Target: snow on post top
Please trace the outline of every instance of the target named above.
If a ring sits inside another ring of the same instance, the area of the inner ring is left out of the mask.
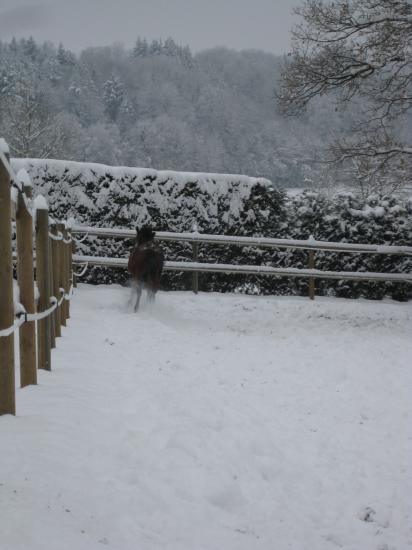
[[[35,198],[34,202],[34,206],[35,210],[48,210],[48,207],[47,202],[44,196],[40,195],[39,195]]]
[[[3,154],[8,155],[10,152],[9,146],[8,145],[4,138],[0,138],[0,150]]]
[[[27,171],[23,168],[18,171],[17,175],[17,179],[19,183],[21,183],[23,187],[32,187],[32,183],[29,175]]]
[[[67,230],[71,230],[76,224],[76,221],[74,217],[69,217],[65,223],[65,227]]]

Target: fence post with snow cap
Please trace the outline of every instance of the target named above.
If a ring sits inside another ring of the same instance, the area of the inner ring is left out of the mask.
[[[65,295],[69,297],[71,286],[71,247],[72,243],[71,238],[69,231],[65,224],[65,228],[63,233],[64,237],[63,242],[65,261],[64,283]],[[70,318],[70,303],[69,299],[64,301],[65,307],[65,312],[66,320]]]
[[[74,237],[73,236],[72,229],[73,225],[74,227],[75,221],[73,218],[69,218],[68,222],[67,222],[70,233],[71,242],[70,247],[70,259],[71,281],[71,285],[73,288],[77,288],[77,280],[75,271],[73,265],[73,256],[75,255],[76,251],[76,242]]]
[[[66,263],[65,246],[63,241],[64,237],[64,223],[58,223],[57,226],[58,233],[61,237],[58,242],[59,250],[59,286],[64,296],[66,293],[65,283]],[[61,326],[66,326],[66,300],[63,300],[60,309],[60,320]]]
[[[18,194],[16,221],[17,249],[17,274],[20,298],[20,302],[23,306],[26,313],[35,314],[34,279],[33,240],[33,224],[32,213],[28,209],[22,193],[24,194],[27,199],[31,199],[32,193],[32,188],[30,179],[26,171],[23,169],[18,172],[17,177],[22,187],[22,192]],[[20,371],[20,383],[21,387],[37,383],[36,352],[36,332],[35,321],[30,321],[21,325],[19,329]]]
[[[197,294],[199,289],[199,272],[195,271],[192,275],[192,285],[193,291],[196,295]],[[193,262],[197,262],[198,261],[199,251],[199,243],[195,241],[194,241],[192,245],[193,253]],[[192,232],[195,234],[199,234],[198,229],[197,223],[195,221],[192,228]]]
[[[50,282],[50,266],[49,243],[49,229],[48,208],[46,200],[43,196],[39,196],[35,199],[36,221],[36,280],[39,291],[38,311],[41,313],[47,310],[50,306],[51,289]],[[38,368],[51,371],[51,330],[50,315],[37,322],[38,350]]]
[[[73,259],[73,248],[74,240],[72,234],[72,219],[69,219],[66,223],[67,232],[68,240],[67,246],[68,260],[68,285],[69,289],[68,290],[69,298],[72,291],[74,287],[74,282],[75,276],[74,278]],[[68,305],[68,311],[70,315],[70,299],[67,301]]]
[[[6,155],[9,150],[4,140],[0,138],[0,289],[1,293],[0,308],[0,332],[13,326],[14,320],[13,292],[12,234],[11,221],[11,182]],[[0,414],[15,414],[15,385],[14,362],[14,336],[13,332],[0,338]]]
[[[57,233],[55,222],[49,218],[46,199],[41,195],[31,202],[32,189],[30,178],[24,168],[16,175],[10,162],[7,145],[4,140],[0,138],[0,414],[16,414],[15,397],[15,376],[14,333],[19,330],[20,366],[21,387],[37,383],[37,368],[51,371],[51,348],[55,334],[59,335],[60,323],[60,314],[70,299],[71,291],[70,285],[72,258],[72,237],[68,238],[62,223],[61,232]],[[13,260],[17,263],[18,292],[14,298],[13,285]],[[16,247],[13,253],[12,229],[14,220],[16,229]],[[39,291],[38,307],[36,313],[35,292],[36,285]],[[36,256],[33,249],[33,222],[35,218],[35,242]],[[65,257],[64,267],[60,260]]]
[[[53,289],[54,291],[54,272],[53,268],[54,262],[53,248],[52,229],[56,224],[56,223],[53,219],[49,217],[49,233],[48,237],[49,259],[49,274],[50,294],[57,298],[59,295],[54,294]],[[56,310],[50,314],[50,341],[51,349],[54,349],[56,346],[56,339],[55,324],[54,319],[57,314],[56,312],[57,307]]]

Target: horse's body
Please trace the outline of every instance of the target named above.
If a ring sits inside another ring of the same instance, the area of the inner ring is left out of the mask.
[[[140,229],[136,228],[137,235],[135,245],[130,255],[128,265],[128,270],[132,276],[133,285],[136,291],[136,300],[134,310],[138,310],[142,289],[146,288],[150,300],[154,300],[155,295],[160,287],[160,280],[164,263],[164,256],[162,251],[158,245],[154,241],[155,234],[150,227],[145,226]]]

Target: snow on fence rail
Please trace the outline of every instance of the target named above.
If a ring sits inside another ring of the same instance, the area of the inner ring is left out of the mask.
[[[15,174],[10,165],[8,147],[4,140],[0,138],[0,353],[0,414],[15,414],[15,388],[14,333],[19,329],[20,367],[20,382],[22,387],[28,385],[37,383],[37,368],[51,370],[51,349],[55,347],[55,338],[61,336],[61,325],[65,326],[70,314],[69,303],[72,291],[72,239],[67,224],[58,224],[49,217],[47,203],[41,196],[31,201],[32,188],[30,178],[24,169]],[[12,224],[14,219],[17,241],[15,257],[17,264],[17,276],[19,292],[19,305],[14,303],[13,292]],[[36,306],[35,293],[33,237],[33,218],[36,222],[35,244],[36,252],[36,283],[40,294]]]
[[[412,247],[405,246],[357,244],[349,243],[340,243],[324,241],[317,241],[313,239],[305,240],[282,239],[259,237],[232,236],[201,234],[197,232],[187,233],[182,233],[162,232],[160,231],[156,233],[156,240],[183,242],[246,246],[257,247],[279,248],[300,249],[339,252],[378,254],[405,255],[412,255]],[[134,230],[109,228],[87,227],[74,225],[72,229],[74,234],[90,235],[103,237],[134,238],[136,234]]]

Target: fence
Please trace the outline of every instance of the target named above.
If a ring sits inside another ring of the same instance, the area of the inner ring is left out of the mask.
[[[43,197],[37,197],[33,202],[31,182],[26,172],[21,170],[16,176],[10,165],[7,145],[0,139],[0,405],[0,414],[15,414],[15,376],[14,333],[19,330],[20,382],[22,387],[37,383],[37,369],[51,370],[51,350],[56,344],[56,338],[61,336],[61,325],[65,326],[70,314],[69,303],[72,292],[72,240],[70,229],[67,224],[57,223],[49,217],[47,203]],[[17,264],[17,281],[19,293],[20,310],[15,313],[15,305],[13,297],[13,258]],[[12,252],[12,242],[13,224],[14,222],[17,242],[15,255]],[[36,301],[35,290],[36,286],[38,290],[38,298]],[[34,261],[34,243],[36,252],[36,261]],[[35,221],[35,235],[32,229]]]
[[[315,278],[360,281],[384,281],[412,283],[412,273],[404,273],[345,272],[323,271],[315,269],[315,251],[327,251],[332,252],[374,254],[412,255],[412,247],[406,246],[366,245],[317,241],[313,239],[305,240],[300,240],[213,235],[201,234],[196,231],[189,233],[171,233],[158,231],[155,237],[159,240],[181,242],[191,242],[193,247],[193,259],[197,260],[200,243],[254,247],[263,247],[277,249],[301,249],[308,250],[308,269],[286,268],[276,268],[268,265],[258,266],[189,262],[165,262],[165,270],[194,272],[193,289],[197,293],[198,285],[198,280],[196,275],[200,272],[212,272],[263,275],[270,276],[304,277],[309,279],[309,297],[314,300],[315,294]],[[102,237],[135,238],[135,230],[75,226],[72,228],[74,234],[92,235]],[[82,263],[90,265],[121,267],[127,267],[127,258],[111,258],[75,255],[73,259],[74,263]]]
[[[51,370],[51,350],[55,345],[56,338],[61,336],[61,325],[65,326],[70,314],[69,306],[74,274],[72,264],[97,265],[127,267],[127,258],[113,258],[72,255],[73,240],[72,234],[92,235],[102,237],[135,238],[134,230],[74,226],[70,228],[67,224],[57,223],[49,217],[47,203],[42,196],[32,202],[30,181],[26,173],[16,175],[12,170],[4,143],[0,142],[0,390],[0,414],[15,414],[14,341],[14,332],[19,329],[20,365],[21,386],[37,383],[37,368]],[[198,272],[211,272],[249,274],[282,277],[303,277],[309,279],[309,297],[315,299],[315,278],[350,280],[387,281],[412,283],[412,273],[343,272],[315,270],[315,251],[372,254],[412,255],[412,247],[403,246],[364,245],[306,240],[294,240],[198,234],[196,230],[191,233],[158,232],[156,238],[163,241],[192,242],[194,262],[179,262],[169,261],[165,263],[165,270],[193,272],[193,291],[198,292]],[[237,265],[197,262],[200,243],[281,249],[302,249],[308,251],[308,269],[276,268],[269,265]],[[17,247],[15,258],[17,262],[17,277],[23,309],[14,315],[13,285],[12,221],[15,220]],[[33,237],[33,222],[34,214],[36,225],[35,240],[36,262],[34,266]],[[37,307],[35,297],[35,279],[39,292]]]

